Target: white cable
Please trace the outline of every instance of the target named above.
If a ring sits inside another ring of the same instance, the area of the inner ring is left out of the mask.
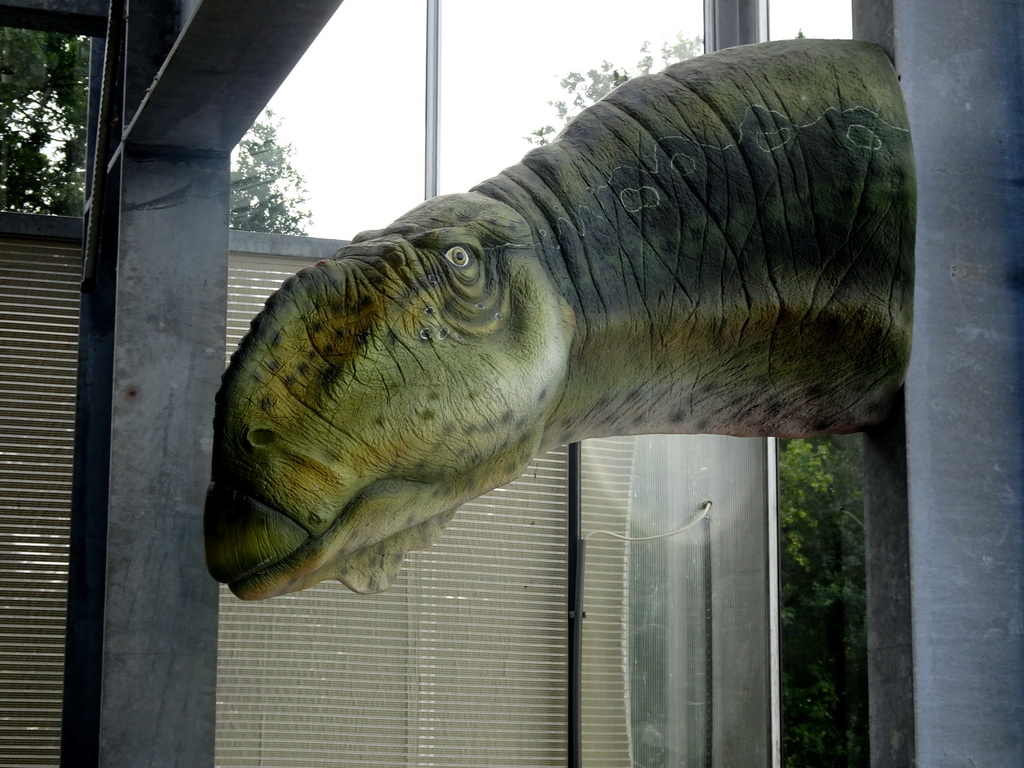
[[[589,540],[592,536],[599,535],[604,535],[628,542],[637,542],[658,540],[678,535],[686,531],[707,517],[712,506],[712,500],[705,500],[701,505],[702,513],[696,518],[682,527],[669,532],[650,536],[640,537],[631,537],[605,530],[598,530],[588,533],[584,536],[584,540]]]

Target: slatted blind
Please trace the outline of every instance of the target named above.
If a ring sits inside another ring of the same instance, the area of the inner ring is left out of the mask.
[[[0,766],[14,768],[58,764],[63,669],[69,517],[74,423],[80,246],[64,246],[7,238],[0,240]]]
[[[471,766],[565,766],[566,730],[565,510],[566,458],[562,450],[538,458],[518,480],[462,507],[438,544],[410,555],[396,584],[385,594],[359,597],[333,581],[310,590],[257,603],[243,603],[225,590],[221,602],[216,765],[252,768],[330,766],[334,767]],[[237,255],[232,260],[229,319],[233,341],[239,337],[270,291],[302,264],[281,258]]]

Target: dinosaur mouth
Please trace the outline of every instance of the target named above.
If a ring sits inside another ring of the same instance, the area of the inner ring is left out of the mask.
[[[212,482],[208,491],[204,516],[204,532],[207,566],[211,575],[220,582],[229,583],[246,578],[280,561],[300,548],[309,539],[309,533],[296,522],[278,510],[223,483]]]
[[[315,537],[280,510],[216,481],[209,488],[204,521],[207,567],[213,577],[226,584],[237,597],[247,600],[263,599],[303,589],[327,579],[336,579],[357,594],[371,594],[386,590],[394,580],[408,551],[427,547],[438,539],[454,512],[454,508],[417,521],[405,517],[405,527],[384,526],[374,531],[352,531],[351,519],[370,500],[364,496],[341,512],[330,529]]]

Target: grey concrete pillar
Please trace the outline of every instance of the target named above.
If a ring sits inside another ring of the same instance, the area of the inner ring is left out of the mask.
[[[123,160],[113,370],[105,612],[103,622],[102,685],[99,724],[99,765],[106,767],[185,766],[199,768],[213,764],[216,657],[217,587],[205,571],[201,518],[210,465],[213,401],[224,363],[229,168],[227,156],[147,155],[128,147]]]
[[[916,765],[938,768],[957,766],[1024,766],[1024,400],[1021,387],[1024,302],[1024,13],[1020,0],[894,0],[896,59],[908,105],[919,179],[916,313],[913,356],[907,390],[906,416]]]

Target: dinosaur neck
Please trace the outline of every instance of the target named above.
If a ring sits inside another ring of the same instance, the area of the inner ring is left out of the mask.
[[[876,246],[850,240],[847,253],[836,252],[827,267],[813,242],[792,251],[782,264],[773,263],[766,246],[756,238],[748,238],[739,254],[712,238],[686,247],[676,231],[662,245],[637,236],[634,249],[622,246],[622,222],[617,223],[619,238],[600,231],[611,224],[596,216],[581,220],[564,211],[544,210],[530,201],[529,221],[543,223],[534,230],[536,251],[551,280],[575,315],[576,327],[563,389],[546,422],[544,449],[590,437],[660,433],[801,437],[831,432],[851,432],[882,419],[901,384],[909,343],[909,298],[898,312],[873,297],[908,294],[911,274],[894,265],[889,273],[857,255]],[[820,289],[825,285],[838,286],[844,279],[853,291]]]
[[[878,140],[895,147],[891,167],[879,167],[870,147],[820,153],[812,178],[781,178],[776,156],[755,141],[730,146],[725,136],[707,138],[686,157],[707,171],[698,183],[680,183],[682,148],[668,161],[642,141],[611,154],[581,149],[592,127],[578,120],[574,135],[533,152],[475,190],[514,208],[532,228],[535,251],[576,318],[576,332],[562,392],[546,423],[545,447],[590,437],[647,433],[703,433],[795,436],[852,431],[882,419],[901,384],[909,350],[913,241],[912,173],[905,130],[879,118],[871,126]],[[836,130],[823,120],[803,126],[808,151],[827,144]],[[866,111],[839,111],[850,120],[867,120]],[[665,127],[652,136],[682,142]],[[859,204],[850,203],[850,188],[859,190]],[[612,104],[605,118],[621,117]],[[618,136],[644,135],[624,128]]]
[[[576,315],[576,329],[562,395],[548,420],[544,441],[552,446],[587,438],[616,435],[660,433],[719,433],[741,435],[765,435],[765,375],[764,340],[738,347],[734,342],[741,334],[748,307],[724,308],[698,304],[683,288],[649,272],[641,278],[620,261],[603,259],[600,269],[586,270],[577,264],[576,275],[587,273],[585,291],[577,282],[566,279],[567,265],[558,263],[560,251],[549,249],[545,260],[556,284]]]
[[[562,393],[546,421],[544,448],[591,437],[652,433],[718,433],[753,435],[765,433],[756,399],[763,396],[763,350],[764,334],[737,346],[734,339],[754,329],[753,312],[769,316],[759,326],[764,331],[777,315],[778,303],[765,296],[765,307],[749,307],[750,293],[741,289],[727,294],[721,286],[722,275],[709,268],[693,269],[701,259],[678,248],[678,233],[664,226],[649,226],[648,233],[666,232],[672,243],[651,243],[639,234],[643,219],[610,221],[598,207],[562,208],[556,196],[530,194],[546,185],[524,163],[481,185],[476,190],[510,205],[532,224],[535,249],[552,282],[575,315],[575,332]]]
[[[902,382],[902,365],[910,340],[901,330],[894,332],[892,316],[868,307],[830,306],[827,299],[787,305],[789,299],[779,296],[770,280],[737,280],[733,286],[667,277],[659,268],[636,273],[605,253],[600,269],[590,270],[590,293],[582,293],[566,276],[556,254],[549,251],[547,262],[553,278],[576,315],[576,329],[562,394],[546,422],[544,448],[593,437],[659,433],[797,437],[854,431],[882,419]],[[688,253],[677,253],[679,262],[689,259]]]

